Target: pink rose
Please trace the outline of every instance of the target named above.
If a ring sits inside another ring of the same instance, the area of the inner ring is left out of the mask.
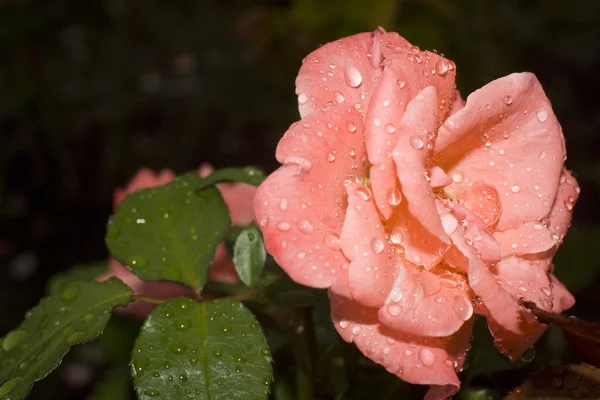
[[[420,50],[395,33],[387,33],[381,28],[372,33],[361,33],[323,46],[304,59],[296,83],[301,120],[293,124],[280,141],[275,155],[282,166],[259,187],[254,204],[268,251],[296,282],[312,287],[329,289],[332,321],[342,338],[407,382],[433,385],[425,399],[442,399],[458,390],[460,384],[455,371],[460,371],[468,348],[474,313],[486,316],[498,349],[514,360],[534,343],[546,329],[520,303],[520,299],[532,301],[545,310],[560,312],[572,306],[575,300],[553,275],[552,259],[570,223],[571,212],[579,191],[576,181],[564,167],[565,146],[561,128],[537,78],[529,73],[513,74],[491,82],[462,101],[455,89],[455,64],[437,54]]]
[[[159,299],[167,299],[179,296],[194,296],[194,290],[173,282],[156,282],[144,281],[135,276],[131,271],[116,260],[111,258],[109,262],[109,272],[99,277],[100,281],[116,276],[133,289],[136,294]],[[252,200],[257,188],[247,184],[240,183],[238,184],[218,184],[217,187],[229,209],[231,220],[234,225],[246,225],[254,220],[254,213],[252,207]],[[114,207],[115,211],[120,202],[124,199],[126,195],[140,189],[150,188],[168,183],[175,178],[175,173],[170,170],[166,169],[157,174],[150,170],[144,168],[139,170],[129,183],[127,187],[116,189],[114,195]],[[229,254],[224,244],[220,244],[217,248],[208,279],[222,283],[235,284],[240,282]],[[150,304],[139,302],[126,307],[126,312],[142,317],[146,316],[154,307]],[[209,164],[203,164],[198,172],[203,177],[210,175],[213,170]]]

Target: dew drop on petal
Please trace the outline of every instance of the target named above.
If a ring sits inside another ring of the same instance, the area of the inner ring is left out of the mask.
[[[424,366],[429,367],[433,366],[433,365],[435,361],[435,357],[434,353],[430,350],[426,348],[421,348],[419,352],[419,359]]]
[[[393,229],[390,235],[390,240],[393,244],[398,245],[402,244],[403,238],[403,234],[402,229],[398,227]]]
[[[355,325],[352,329],[352,333],[355,335],[359,335],[362,329],[361,326],[357,325]]]
[[[281,222],[276,225],[278,226],[276,226],[279,231],[285,232],[290,230],[291,228],[290,224],[286,222]]]
[[[508,105],[512,104],[513,100],[511,96],[509,95],[507,95],[503,97],[503,100],[504,104]]]
[[[396,304],[390,304],[387,308],[388,313],[392,316],[399,316],[402,312],[402,308],[400,305]]]
[[[514,185],[511,187],[511,191],[514,193],[518,193],[520,191],[520,187],[518,185]]]
[[[424,147],[424,143],[422,138],[418,136],[412,136],[410,139],[410,143],[413,148],[417,150],[419,150],[423,148]]]
[[[452,303],[453,310],[458,318],[463,321],[466,321],[470,319],[473,313],[473,308],[471,302],[464,296],[455,296],[453,299],[453,305]]]
[[[350,321],[344,320],[340,320],[339,323],[340,328],[344,329],[348,327],[350,323],[348,322]]]
[[[371,196],[369,191],[370,190],[362,186],[360,187],[358,187],[354,192],[355,195],[365,201],[369,200]]]
[[[448,62],[445,59],[441,59],[436,62],[435,66],[435,70],[438,75],[443,76],[448,72],[449,68]]]
[[[334,97],[337,104],[341,103],[345,101],[345,98],[342,93],[338,92],[336,92],[335,97]]]
[[[548,117],[548,114],[545,108],[540,108],[536,113],[537,120],[542,123],[546,121]]]
[[[353,122],[349,122],[347,125],[347,130],[351,133],[353,133],[357,130],[357,126]]]
[[[300,93],[298,96],[298,103],[301,105],[305,104],[308,100],[308,98],[306,94],[304,93]]]
[[[389,123],[385,125],[385,131],[390,134],[393,134],[396,130],[395,126],[391,123]]]
[[[384,243],[380,238],[374,237],[371,241],[370,245],[371,249],[371,251],[375,254],[380,254],[383,252],[384,248]]]
[[[550,297],[552,294],[551,290],[547,287],[542,287],[540,290],[545,296]]]
[[[335,153],[332,151],[327,154],[327,160],[330,162],[334,162],[336,158]]]
[[[279,203],[279,208],[282,212],[283,211],[287,210],[288,206],[288,201],[285,199],[281,199],[281,201]]]
[[[310,222],[306,220],[300,220],[298,223],[298,227],[301,232],[305,234],[311,234],[314,230],[314,229]]]
[[[345,83],[350,87],[357,88],[362,82],[362,75],[360,72],[353,64],[350,63],[346,65],[344,72],[345,79]]]
[[[339,250],[341,247],[340,239],[336,236],[331,234],[329,234],[325,236],[324,240],[325,246],[333,250]]]
[[[402,195],[400,191],[397,187],[393,187],[395,188],[390,189],[387,194],[386,197],[387,203],[391,206],[396,206],[401,203],[402,199]]]

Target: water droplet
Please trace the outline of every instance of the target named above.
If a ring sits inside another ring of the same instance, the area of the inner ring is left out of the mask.
[[[400,191],[396,186],[388,191],[386,197],[387,203],[391,206],[396,206],[401,203],[402,199],[402,195]]]
[[[463,178],[464,180],[464,175],[461,171],[457,171],[453,173],[452,178],[453,182],[458,183],[462,182]]]
[[[8,333],[4,338],[2,344],[2,348],[7,352],[12,350],[16,346],[29,336],[29,332],[22,330],[16,330]]]
[[[302,93],[298,95],[298,103],[301,105],[305,104],[308,100],[308,98],[306,94]]]
[[[77,286],[68,286],[61,294],[61,300],[65,302],[67,302],[74,301],[79,295],[81,291],[81,289]]]
[[[340,241],[339,237],[336,236],[331,234],[327,234],[324,238],[324,240],[325,246],[333,250],[339,250],[341,247]]]
[[[187,319],[183,319],[185,320],[180,320],[174,323],[176,329],[179,330],[186,330],[190,328],[191,326],[191,321]]]
[[[537,231],[541,231],[545,228],[544,227],[541,223],[535,223],[533,226],[533,230]]]
[[[431,367],[434,363],[435,361],[435,357],[434,353],[430,350],[426,348],[421,348],[419,352],[419,359],[423,365],[427,367]]]
[[[230,324],[226,323],[225,322],[222,326],[222,329],[221,329],[223,333],[230,333],[232,329],[232,326]]]
[[[401,229],[402,228],[397,227],[395,228],[394,228],[390,235],[390,240],[393,244],[398,245],[402,244],[403,238],[403,233]]]
[[[327,156],[327,160],[330,162],[334,162],[336,158],[335,151],[330,151],[332,152],[328,152]]]
[[[349,321],[345,320],[340,320],[339,323],[340,328],[345,329],[350,325]]]
[[[306,220],[300,220],[298,223],[298,227],[301,232],[305,234],[312,234],[314,230],[314,229],[310,222]]]
[[[371,196],[369,189],[363,186],[359,186],[354,192],[355,195],[365,201],[369,200]]]
[[[435,66],[435,70],[438,75],[443,76],[448,72],[449,67],[448,63],[445,59],[441,59],[436,62]]]
[[[352,122],[348,122],[347,126],[347,130],[351,133],[354,133],[357,129],[357,125]]]
[[[375,254],[380,254],[383,252],[384,248],[384,243],[380,238],[374,237],[371,241],[370,245],[371,249],[371,251]]]
[[[217,349],[213,351],[214,356],[217,357],[221,357],[223,354],[222,350],[218,349]]]
[[[387,123],[384,128],[387,133],[392,134],[396,131],[396,129],[394,125],[390,123]]]
[[[528,363],[532,361],[535,357],[535,349],[536,348],[532,347],[523,352],[523,353],[520,358],[523,362],[527,362]]]
[[[419,150],[423,148],[424,147],[424,143],[421,137],[417,136],[412,136],[410,139],[410,143],[413,148],[417,150]]]
[[[145,396],[152,397],[156,397],[160,396],[160,391],[153,389],[147,389],[143,392]]]
[[[460,320],[465,321],[469,320],[473,313],[473,307],[470,301],[464,296],[458,295],[459,296],[454,296],[453,301],[453,310],[456,315]]]
[[[352,64],[348,63],[345,67],[344,73],[345,79],[345,83],[350,87],[358,87],[362,82],[362,75],[358,69]]]
[[[285,199],[281,199],[279,203],[279,208],[282,212],[283,211],[287,210],[288,206],[288,201]]]
[[[131,266],[132,267],[142,267],[146,265],[148,261],[145,257],[139,255],[135,255],[127,258],[126,261],[127,265]]]
[[[286,232],[290,230],[291,228],[290,224],[286,222],[281,222],[276,225],[278,226],[276,226],[279,231]]]
[[[352,329],[352,334],[355,335],[359,335],[362,329],[363,328],[359,325],[355,325]]]
[[[546,121],[548,117],[548,114],[545,108],[540,108],[536,113],[537,120],[542,123]]]
[[[409,349],[406,349],[404,352],[405,356],[409,357],[412,356],[413,352]]]
[[[398,82],[397,83],[400,88],[404,88],[405,86],[405,81],[403,80],[398,80]]]
[[[550,297],[552,294],[551,290],[547,287],[542,287],[540,290],[545,296]]]
[[[504,104],[508,105],[512,104],[513,100],[511,96],[509,95],[507,95],[503,97],[503,100]]]
[[[307,172],[311,170],[312,166],[312,162],[306,158],[301,156],[288,156],[283,160],[283,164],[285,165],[290,164],[294,164],[298,165],[302,173],[303,172]]]
[[[338,91],[338,93],[337,91],[334,98],[335,98],[336,103],[341,103],[345,101],[345,96],[344,98],[343,94]]]
[[[84,332],[76,332],[72,334],[67,338],[67,345],[71,346],[77,343],[80,343],[88,339],[88,335]]]
[[[392,316],[399,316],[402,312],[402,308],[400,305],[396,304],[390,304],[387,309],[388,313]]]
[[[90,321],[93,319],[94,315],[90,313],[88,313],[84,315],[83,319],[85,322],[89,322]]]
[[[174,353],[179,355],[184,353],[186,349],[186,345],[182,344],[184,343],[177,342],[173,342],[169,347],[170,351]]]
[[[518,185],[514,185],[511,187],[511,191],[514,193],[518,193],[520,191],[520,187]]]

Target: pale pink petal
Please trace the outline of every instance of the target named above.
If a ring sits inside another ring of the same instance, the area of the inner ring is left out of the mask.
[[[452,336],[441,338],[426,338],[398,333],[379,324],[377,309],[362,306],[349,299],[349,290],[344,279],[339,279],[330,291],[331,307],[331,314],[334,325],[339,333],[345,341],[355,343],[360,351],[375,362],[381,364],[391,373],[410,383],[450,386],[441,390],[437,387],[433,389],[427,398],[433,400],[443,400],[448,393],[455,393],[461,385],[454,369],[460,370],[464,361],[472,327],[472,319],[463,325],[461,329]]]
[[[462,99],[460,93],[457,89],[454,93],[454,96],[451,103],[450,109],[448,113],[448,116],[452,115],[461,110],[466,105],[466,101]]]
[[[344,104],[358,109],[366,113],[369,97],[368,93],[377,78],[381,73],[381,67],[373,62],[370,55],[373,49],[374,40],[378,42],[380,34],[366,33],[360,33],[324,45],[310,54],[304,59],[296,80],[296,92],[298,100],[300,115],[304,117],[331,103]]]
[[[225,183],[216,185],[229,209],[230,213],[230,218],[233,225],[245,226],[254,221],[254,214],[253,201],[257,188],[249,184],[241,183]]]
[[[546,223],[556,241],[561,242],[565,235],[570,225],[574,205],[578,198],[580,190],[576,180],[569,171],[564,168],[559,180],[558,191],[553,205],[550,212],[542,222]]]
[[[352,298],[357,302],[372,307],[377,307],[382,305],[392,286],[394,268],[393,261],[390,255],[390,248],[374,202],[368,189],[349,180],[346,184],[348,196],[348,205],[340,237],[342,249],[346,257],[351,261],[348,270],[348,284]]]
[[[427,232],[427,236],[433,236],[441,243],[440,248],[435,253],[445,252],[448,247],[450,241],[443,227],[439,216],[436,211],[435,200],[432,189],[425,174],[429,152],[428,145],[433,138],[433,133],[437,123],[437,94],[433,87],[429,86],[417,95],[408,105],[399,128],[399,139],[393,152],[393,156],[401,189],[409,212],[414,219],[424,227]],[[434,264],[426,264],[425,268],[431,268]],[[409,235],[414,236],[414,232],[408,231]],[[424,240],[424,236],[420,236],[418,240]]]
[[[528,73],[510,75],[494,81],[474,92],[467,99],[466,106],[448,118],[440,128],[435,145],[437,163],[453,177],[455,173],[463,177],[448,188],[456,192],[476,182],[484,182],[495,187],[498,195],[501,211],[497,225],[499,230],[518,227],[525,222],[534,222],[547,215],[553,203],[565,155],[564,140],[560,126],[552,110],[550,103],[535,76]]]
[[[254,205],[257,220],[262,230],[267,251],[272,254],[279,265],[298,283],[321,288],[329,287],[337,277],[347,261],[340,249],[339,237],[347,204],[347,196],[343,181],[365,176],[364,126],[356,108],[341,105],[335,105],[312,114],[292,126],[279,143],[277,150],[277,159],[284,164],[261,184],[256,195]]]
[[[432,99],[436,104],[430,104],[427,113],[435,112],[428,128],[431,135],[435,132],[447,113],[454,91],[454,72],[447,69],[448,61],[436,54],[421,51],[416,57],[422,57],[421,62],[416,62],[414,52],[410,44],[396,34],[385,34],[384,39],[384,47],[394,44],[395,52],[390,54],[393,60],[384,62],[385,66],[371,97],[365,121],[366,128],[367,150],[369,161],[373,166],[371,177],[373,193],[379,208],[386,220],[391,216],[394,204],[389,203],[390,194],[398,188],[393,172],[394,167],[391,155],[400,136],[399,130],[406,107],[412,99],[427,86],[432,86],[439,95]],[[437,62],[446,66],[443,75],[435,74]],[[398,58],[400,52],[405,53]]]
[[[501,249],[502,258],[514,255],[521,255],[544,252],[550,249],[556,244],[556,240],[552,239],[551,231],[539,222],[527,222],[519,227],[509,229],[499,232],[494,233],[494,237],[500,245]]]
[[[213,261],[209,271],[209,278],[211,281],[229,284],[235,284],[242,283],[236,271],[230,255],[225,246],[225,244],[221,243],[217,247]]]
[[[457,274],[452,274],[457,279],[442,279],[433,273],[425,271],[419,272],[413,267],[400,264],[397,268],[394,286],[384,306],[378,312],[379,320],[385,325],[397,332],[426,337],[442,337],[451,335],[458,331],[465,322],[471,319],[473,312],[468,286],[462,277]],[[452,275],[447,272],[443,275]]]
[[[434,166],[429,169],[428,175],[431,187],[434,192],[444,188],[452,183],[452,179],[438,166]]]

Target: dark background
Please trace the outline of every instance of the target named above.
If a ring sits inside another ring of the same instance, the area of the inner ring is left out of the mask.
[[[254,164],[268,171],[275,169],[274,149],[279,138],[298,117],[293,83],[302,58],[321,44],[348,35],[384,26],[388,31],[397,31],[422,49],[436,49],[457,63],[458,87],[464,96],[493,79],[515,72],[530,71],[539,76],[567,137],[568,167],[573,170],[582,188],[571,231],[557,258],[557,274],[576,295],[578,302],[572,312],[587,319],[600,321],[600,255],[598,250],[600,233],[600,2],[584,0],[499,1],[487,0],[294,0],[221,0],[217,1],[97,0],[0,0],[0,281],[0,336],[18,324],[26,310],[37,303],[50,276],[77,263],[104,259],[107,255],[103,240],[105,224],[111,211],[113,189],[126,183],[139,167],[170,168],[182,173],[207,161],[217,167]],[[78,386],[65,365],[31,398],[50,399],[67,398],[65,376],[70,387]]]

